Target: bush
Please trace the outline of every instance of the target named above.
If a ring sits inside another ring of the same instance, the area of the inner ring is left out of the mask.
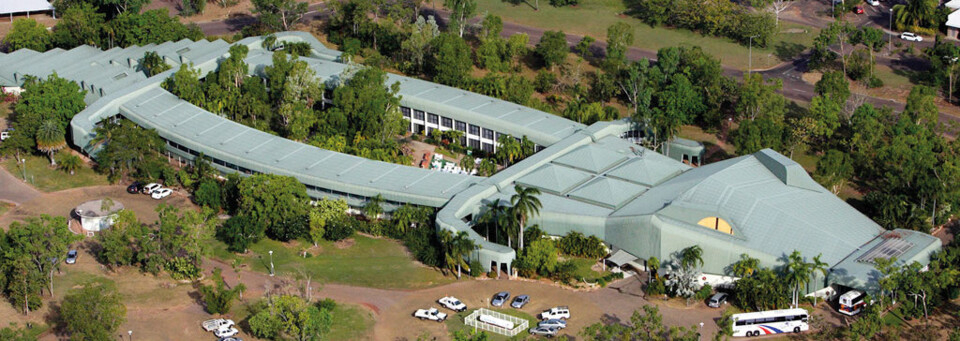
[[[474,260],[469,263],[470,272],[470,276],[475,277],[479,277],[485,274],[484,269],[484,268],[482,264],[479,260]]]
[[[658,295],[662,295],[666,293],[666,286],[662,277],[648,283],[644,289],[647,295],[655,296]]]
[[[430,227],[422,227],[413,229],[407,232],[403,239],[404,244],[417,260],[428,266],[437,267],[441,266],[441,260],[443,257],[436,231],[432,226]]]
[[[558,245],[560,252],[572,256],[592,258],[599,258],[606,255],[606,248],[602,241],[595,236],[586,237],[582,233],[576,232],[569,232],[559,240]]]
[[[559,263],[556,268],[553,274],[553,278],[558,281],[569,284],[574,280],[574,274],[577,267],[575,263],[571,260],[567,260]]]
[[[322,310],[331,311],[332,311],[336,308],[337,304],[333,299],[329,298],[324,298],[326,299],[321,300],[317,303],[317,307]]]
[[[870,88],[879,88],[884,86],[884,82],[879,78],[875,76],[871,76],[868,81],[867,86]]]
[[[352,217],[346,216],[334,220],[328,223],[324,235],[324,239],[331,241],[339,241],[350,237],[356,232],[352,224],[355,221]]]
[[[856,81],[863,79],[869,75],[872,64],[868,54],[862,50],[857,50],[850,54],[850,55],[847,59],[847,76]]]
[[[578,5],[578,0],[550,0],[550,4],[555,7],[572,6]]]
[[[201,182],[197,189],[193,194],[194,200],[198,205],[209,207],[215,210],[220,210],[222,201],[220,184],[216,180],[207,178],[201,181]]]
[[[534,82],[536,90],[541,93],[546,93],[552,90],[556,85],[558,83],[557,76],[553,73],[546,70],[540,70],[537,74]]]
[[[712,286],[708,284],[704,284],[697,292],[694,297],[698,300],[705,300],[710,297],[713,291]]]

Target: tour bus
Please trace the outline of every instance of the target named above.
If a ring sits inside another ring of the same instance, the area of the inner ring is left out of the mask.
[[[808,319],[808,314],[806,310],[799,308],[794,309],[776,310],[748,313],[734,314],[731,320],[733,332],[733,336],[737,337],[744,336],[754,336],[793,332],[796,333],[809,330]]]
[[[841,313],[852,316],[858,314],[866,306],[865,297],[865,293],[857,290],[852,290],[845,293],[839,297],[839,307],[838,311]]]

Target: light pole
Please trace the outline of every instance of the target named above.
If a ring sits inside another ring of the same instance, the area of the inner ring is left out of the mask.
[[[752,39],[759,36],[757,35],[749,36],[749,55],[748,60],[749,58],[748,65],[748,75],[752,70]]]
[[[130,341],[132,341],[132,332],[133,334],[132,330],[128,330],[128,336]]]
[[[888,42],[888,54],[892,54],[892,37],[894,33],[893,34],[892,27],[892,20],[893,8],[891,7],[889,11],[889,30],[890,30]]]
[[[698,341],[701,340],[702,334],[702,329],[704,325],[704,323],[702,322],[699,323],[698,334]]]
[[[274,264],[272,258],[273,251],[272,250],[268,251],[268,252],[270,256],[270,272],[269,276],[272,277],[275,275],[274,270]]]

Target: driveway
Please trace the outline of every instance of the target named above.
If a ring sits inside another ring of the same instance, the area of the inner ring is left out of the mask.
[[[43,193],[22,181],[7,171],[4,167],[0,167],[0,201],[6,201],[18,205],[29,201],[43,194]]]

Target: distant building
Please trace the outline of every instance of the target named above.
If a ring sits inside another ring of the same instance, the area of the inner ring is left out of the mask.
[[[13,20],[13,16],[25,14],[28,18],[31,13],[41,13],[48,12],[55,16],[55,8],[51,3],[45,0],[4,0],[0,2],[0,16],[8,16],[12,22]]]

